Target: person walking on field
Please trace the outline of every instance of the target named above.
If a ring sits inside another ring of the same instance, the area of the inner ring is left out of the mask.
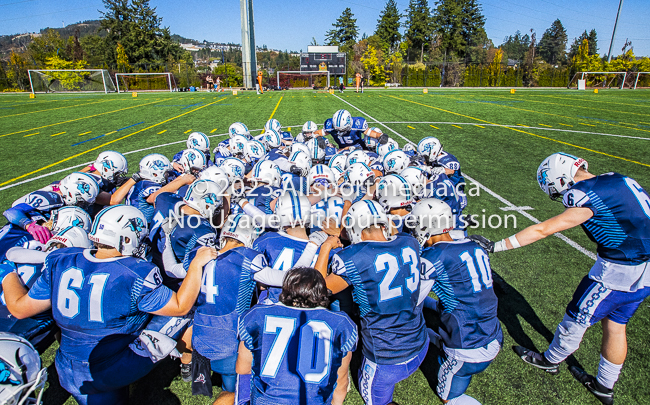
[[[217,75],[216,82],[216,87],[215,91],[218,92],[223,91],[223,89],[221,87],[221,78],[218,76]]]
[[[257,94],[263,94],[262,80],[263,76],[261,75],[263,75],[261,71],[259,71],[257,77]]]
[[[356,93],[359,93],[362,77],[362,75],[361,74],[357,72],[355,76],[356,84]]]
[[[342,76],[339,76],[339,89],[340,93],[343,93],[344,85],[344,81]]]

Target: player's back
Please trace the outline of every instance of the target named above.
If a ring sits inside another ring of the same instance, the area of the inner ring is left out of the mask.
[[[431,248],[425,249],[422,253],[423,268],[426,273],[424,277],[435,281],[433,289],[440,301],[442,327],[440,331],[446,347],[459,349],[473,349],[485,346],[496,339],[502,341],[502,333],[497,315],[498,301],[493,289],[492,271],[487,253],[476,243],[468,239],[450,242],[438,242]]]
[[[30,295],[34,291],[38,295],[50,293],[53,316],[62,333],[60,350],[70,359],[99,363],[109,359],[126,348],[140,332],[150,318],[149,314],[140,310],[142,296],[149,293],[161,284],[160,271],[153,265],[143,260],[125,256],[111,259],[98,259],[93,256],[92,251],[79,248],[63,248],[49,254],[46,260],[43,274],[30,290]],[[162,301],[170,298],[169,293],[154,297]],[[159,293],[165,293],[158,288]]]
[[[356,327],[347,315],[341,312],[332,312],[322,308],[302,308],[288,307],[280,303],[270,305],[257,305],[242,316],[239,327],[241,339],[253,355],[253,374],[251,390],[251,404],[292,404],[314,405],[329,404],[338,378],[337,371],[345,355],[356,348],[357,336]]]
[[[261,210],[266,214],[273,214],[273,210],[271,208],[271,202],[275,199],[279,197],[282,192],[282,188],[265,185],[260,185],[251,190],[246,193],[246,199],[253,205]]]
[[[286,232],[267,232],[256,239],[253,245],[253,249],[258,251],[264,255],[267,261],[269,266],[277,270],[287,271],[291,269],[298,260],[302,254],[309,241],[288,235]],[[277,302],[281,289],[276,287],[268,287],[268,297],[272,302]],[[320,249],[318,249],[311,264],[314,266]]]
[[[125,202],[127,205],[131,205],[139,209],[144,215],[150,225],[152,221],[154,213],[154,206],[146,201],[149,196],[161,188],[160,184],[147,180],[141,180],[130,189],[126,197]]]
[[[594,216],[582,224],[583,228],[591,239],[598,244],[597,250],[600,257],[607,260],[629,265],[635,265],[650,260],[650,196],[635,180],[617,173],[607,173],[585,180],[577,182],[565,195],[563,201],[566,207],[584,207],[589,208],[594,212]]]
[[[252,275],[253,271],[263,268],[266,264],[264,257],[257,251],[244,247],[237,247],[222,254],[205,266],[200,293],[197,300],[192,341],[195,349],[204,356],[212,359],[225,358],[235,354],[237,350],[237,327],[238,317],[250,308],[252,298],[256,285]]]
[[[331,263],[332,272],[344,278],[353,288],[353,297],[359,306],[361,321],[361,330],[364,356],[375,363],[382,364],[397,364],[412,358],[422,350],[426,341],[426,328],[421,310],[418,305],[420,278],[420,262],[419,255],[420,247],[415,238],[407,235],[396,235],[392,240],[384,242],[368,241],[353,244],[335,255]]]

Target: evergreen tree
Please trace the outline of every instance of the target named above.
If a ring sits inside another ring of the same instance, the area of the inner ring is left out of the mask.
[[[538,51],[539,55],[548,63],[553,65],[564,62],[566,58],[567,35],[566,30],[559,19],[556,19],[548,29],[544,33],[539,42]]]
[[[353,45],[355,44],[358,36],[358,27],[356,23],[356,20],[350,8],[346,8],[336,22],[332,24],[334,28],[326,33],[326,41],[328,45],[336,45],[341,46],[342,50],[345,51],[351,50]]]
[[[395,0],[388,0],[384,9],[381,13],[379,17],[375,33],[380,39],[383,46],[389,49],[394,49],[397,44],[401,41],[401,35],[399,31],[400,25],[400,20],[401,16],[397,7]]]
[[[574,56],[578,55],[580,47],[581,47],[584,39],[588,40],[588,56],[598,55],[597,34],[596,29],[592,29],[588,34],[586,30],[578,38],[574,38],[574,41],[570,48],[569,54],[569,58],[573,58]]]
[[[410,44],[410,48],[415,50],[420,53],[420,62],[422,62],[424,53],[429,47],[432,37],[432,24],[431,13],[427,0],[410,0],[406,16],[407,17],[404,25],[406,29],[404,36]]]
[[[466,61],[470,55],[470,48],[477,47],[483,47],[488,41],[484,27],[485,21],[480,4],[475,0],[438,0],[433,15],[434,32],[440,39],[442,48],[446,51],[447,55],[465,59]]]
[[[512,35],[505,37],[503,44],[499,47],[507,54],[508,58],[522,62],[530,44],[530,37],[528,34],[522,35],[518,29],[513,37]]]

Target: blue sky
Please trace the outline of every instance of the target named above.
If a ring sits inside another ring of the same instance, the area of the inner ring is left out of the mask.
[[[324,41],[325,32],[346,7],[351,7],[361,32],[370,35],[374,32],[379,14],[385,4],[385,0],[254,0],[254,9],[257,45],[266,45],[272,49],[305,50],[313,36],[320,43]],[[532,28],[538,33],[538,39],[556,18],[560,18],[567,30],[570,43],[585,30],[596,29],[598,33],[599,52],[605,54],[608,49],[619,0],[483,0],[481,2],[486,20],[486,32],[497,46],[502,43],[504,37],[518,30],[525,34]],[[172,33],[199,40],[241,43],[239,0],[152,0],[151,5],[157,7],[158,15],[163,18],[163,24],[171,28]],[[47,26],[56,27],[84,20],[99,18],[103,5],[99,0],[0,0],[0,35],[33,32]],[[614,47],[614,55],[618,55],[627,37],[631,40],[636,55],[650,55],[650,10],[647,0],[625,0]],[[406,9],[409,0],[397,0],[398,6],[402,12]],[[431,7],[435,0],[429,0]]]

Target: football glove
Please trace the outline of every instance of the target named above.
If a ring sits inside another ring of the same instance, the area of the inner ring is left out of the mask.
[[[41,243],[45,244],[52,236],[50,230],[40,225],[39,226],[36,222],[32,222],[25,226],[25,230],[28,231],[33,238]]]
[[[317,139],[317,144],[320,149],[325,149],[327,146],[326,140],[323,136],[315,138]]]
[[[317,231],[309,235],[309,241],[319,247],[326,241],[329,236],[323,231]]]
[[[140,174],[141,173],[134,173],[131,177],[132,180],[136,183],[137,183],[143,179]]]
[[[467,238],[477,243],[482,248],[489,253],[494,253],[495,243],[481,235],[471,235]]]
[[[295,175],[298,176],[302,177],[306,177],[307,174],[306,171],[295,165],[292,165],[290,169],[290,172]]]
[[[383,145],[387,143],[388,143],[389,137],[387,134],[382,134],[378,139],[379,144]]]

